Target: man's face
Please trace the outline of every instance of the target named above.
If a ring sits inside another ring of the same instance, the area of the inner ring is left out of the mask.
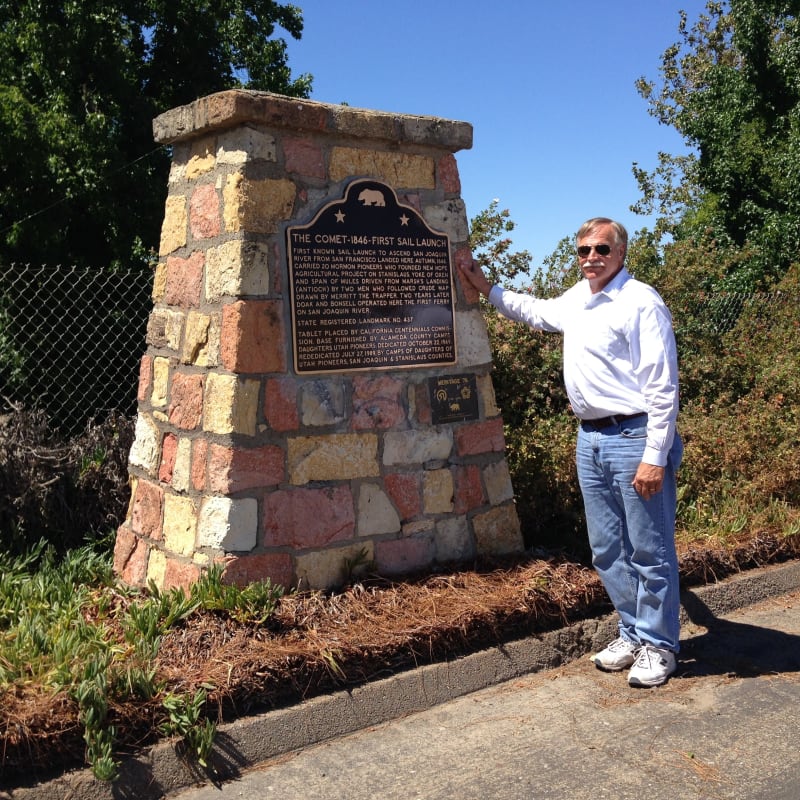
[[[578,255],[580,266],[584,276],[589,280],[592,293],[600,292],[620,270],[623,264],[625,256],[625,247],[621,244],[617,243],[614,228],[608,224],[600,224],[578,241]]]

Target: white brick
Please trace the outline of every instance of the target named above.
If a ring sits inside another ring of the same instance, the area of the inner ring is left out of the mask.
[[[199,548],[206,547],[223,550],[227,552],[248,552],[256,546],[258,517],[257,502],[254,498],[246,498],[234,499],[222,497],[207,497],[202,501],[199,515],[197,540]]]

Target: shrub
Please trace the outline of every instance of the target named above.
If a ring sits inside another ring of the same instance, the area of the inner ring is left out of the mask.
[[[587,561],[590,557],[585,528],[585,520],[575,467],[575,420],[569,413],[538,417],[521,426],[507,426],[506,431],[508,461],[516,496],[517,508],[526,548],[564,552],[581,561]]]
[[[714,353],[703,349],[687,356],[685,369],[699,388],[703,383],[696,375],[712,371],[716,379],[688,399],[680,420],[686,443],[685,467],[681,470],[683,523],[695,531],[710,526],[732,531],[746,519],[751,527],[757,517],[762,525],[791,527],[800,515],[800,453],[797,430],[800,423],[800,325],[795,308],[800,287],[800,267],[788,271],[769,304],[755,303],[745,306],[732,328],[716,338]],[[774,513],[781,507],[786,514]]]
[[[73,439],[66,439],[51,426],[43,413],[18,408],[0,418],[0,550],[16,554],[24,553],[37,541],[46,540],[60,553],[89,541],[104,537],[123,521],[129,498],[127,459],[133,439],[133,422],[121,414],[113,412],[100,422],[88,422],[82,433]]]

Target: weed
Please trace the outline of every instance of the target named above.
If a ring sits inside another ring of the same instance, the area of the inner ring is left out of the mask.
[[[272,584],[269,580],[254,582],[243,588],[224,583],[222,579],[222,568],[218,565],[212,565],[191,588],[191,599],[197,606],[207,611],[224,612],[237,622],[261,625],[273,615],[280,599],[283,595],[283,588]]]
[[[168,693],[161,702],[168,715],[168,720],[159,726],[160,733],[168,737],[180,736],[190,754],[194,757],[201,766],[207,767],[216,732],[216,723],[202,715],[207,699],[207,691],[201,687],[193,695]]]
[[[196,610],[200,604],[194,598],[186,596],[182,590],[175,588],[166,593],[160,592],[155,585],[151,583],[149,595],[130,605],[125,616],[121,621],[126,641],[137,646],[140,650],[156,652],[159,639],[164,632]]]
[[[344,681],[347,677],[337,659],[338,652],[329,648],[325,648],[321,650],[320,654],[330,674],[337,679]]]
[[[118,771],[117,764],[113,756],[113,747],[116,736],[116,732],[113,726],[105,726],[108,710],[108,690],[107,679],[110,661],[110,654],[106,653],[94,657],[85,664],[82,679],[73,689],[72,694],[79,708],[79,721],[84,725],[84,740],[86,744],[86,757],[91,766],[96,777],[101,780],[114,780]]]
[[[345,583],[351,583],[357,572],[367,570],[374,568],[374,561],[370,560],[368,548],[363,547],[351,558],[344,558]]]

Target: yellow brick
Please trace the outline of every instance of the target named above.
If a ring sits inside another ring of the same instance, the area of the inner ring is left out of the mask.
[[[135,428],[134,441],[129,456],[129,463],[142,469],[153,478],[156,474],[160,457],[160,431],[154,419],[146,414],[140,413],[137,418]]]
[[[164,221],[162,227],[159,251],[159,256],[165,256],[186,245],[187,240],[188,216],[185,195],[172,195],[167,198],[166,203]]]
[[[266,246],[252,242],[243,242],[239,240],[231,240],[207,251],[205,293],[208,302],[217,302],[223,297],[238,297],[267,294],[270,287],[268,253]]]
[[[507,462],[505,459],[496,463],[486,466],[483,470],[484,481],[490,505],[499,505],[504,502],[513,499],[514,495],[513,487]]]
[[[207,431],[221,434],[240,433],[252,436],[256,434],[258,400],[259,396],[260,382],[256,381],[240,380],[235,376],[212,373],[207,376],[203,412],[203,428]]]
[[[129,474],[128,483],[130,491],[125,520],[130,523],[137,492],[138,484],[138,479],[136,476]]]
[[[190,311],[187,318],[183,341],[183,345],[181,359],[183,363],[204,367],[209,366],[215,366],[219,363],[220,343],[220,323],[218,317],[209,315],[194,311]]]
[[[185,177],[189,180],[194,180],[200,176],[212,170],[216,165],[216,146],[214,140],[205,139],[194,142],[192,145],[191,154],[185,168]]]
[[[248,126],[244,126],[225,131],[220,134],[218,140],[217,158],[220,164],[242,164],[252,160],[276,161],[277,150],[275,137]]]
[[[162,407],[166,406],[166,402],[169,378],[169,360],[162,357],[155,357],[153,364],[153,383],[151,397],[151,404],[156,407]]]
[[[175,351],[179,349],[185,316],[182,312],[176,311],[168,311],[166,318],[166,326],[165,331],[167,347]]]
[[[176,491],[185,492],[190,489],[191,465],[191,440],[185,437],[181,437],[178,441],[175,463],[173,469],[171,485]]]
[[[167,271],[166,262],[160,262],[155,269],[152,293],[152,299],[154,303],[162,301],[165,295],[166,289],[166,285]]]
[[[198,546],[229,551],[251,551],[257,543],[258,513],[257,500],[253,498],[242,498],[214,497],[205,497],[201,504],[198,526]]]
[[[519,520],[513,503],[493,508],[485,514],[477,515],[472,520],[477,550],[478,554],[503,555],[522,551],[524,547]]]
[[[452,475],[449,469],[425,471],[423,482],[423,496],[424,510],[426,514],[448,513],[453,511],[453,501],[454,487]]]
[[[344,480],[365,477],[374,477],[379,475],[379,467],[377,459],[378,440],[374,434],[335,434],[327,436],[298,437],[288,440],[288,456],[290,483],[301,486],[311,481]]]
[[[278,179],[250,180],[240,173],[229,175],[223,190],[224,211],[223,216],[226,231],[233,232],[240,231],[271,234],[276,232],[278,223],[290,218],[295,199],[296,191],[294,184],[286,179]]]
[[[190,555],[194,552],[197,526],[197,511],[193,500],[187,497],[170,494],[165,494],[164,501],[164,511],[163,534],[165,548],[172,553],[185,556]]]
[[[158,589],[163,589],[167,561],[166,556],[160,550],[152,549],[149,556],[147,574],[147,583],[153,582]]]
[[[484,417],[491,418],[500,415],[500,410],[497,404],[491,375],[487,375],[479,376],[477,380],[478,386],[478,392],[483,401]]]
[[[353,571],[357,574],[368,570],[374,560],[374,544],[370,540],[353,545],[312,552],[297,557],[296,568],[300,588],[310,588],[329,590],[343,586],[352,576],[348,574],[347,562],[358,562],[359,568]]]
[[[464,367],[491,364],[492,354],[487,332],[485,320],[481,311],[475,310],[462,312],[456,311],[455,318],[458,364]]]
[[[393,152],[388,152],[342,147],[334,147],[331,156],[330,175],[332,181],[338,181],[353,175],[364,175],[382,179],[392,187],[434,189],[435,185],[435,164],[433,159],[426,156]]]

